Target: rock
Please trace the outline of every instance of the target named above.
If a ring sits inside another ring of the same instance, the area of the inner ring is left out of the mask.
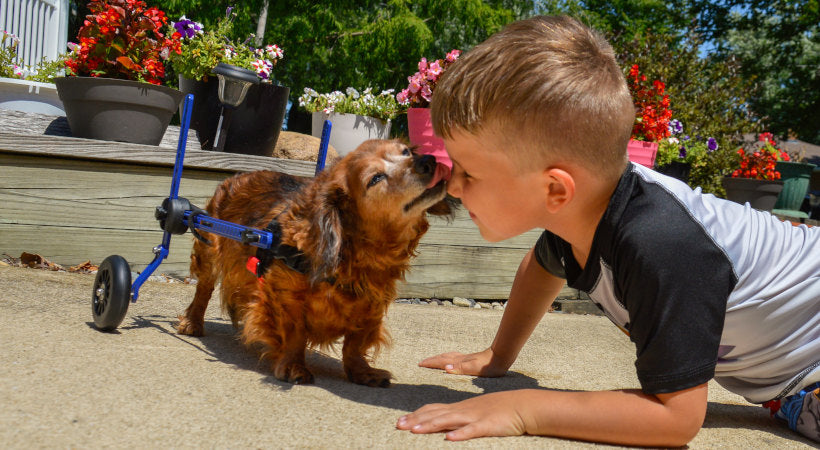
[[[452,301],[448,300],[444,300],[443,302],[442,300],[442,305],[445,306],[453,306],[453,305]]]
[[[454,297],[453,300],[453,304],[457,306],[466,307],[474,307],[476,304],[475,300],[459,297]]]
[[[316,162],[320,143],[320,138],[300,133],[281,130],[272,157]],[[326,162],[328,165],[335,160],[339,158],[338,152],[329,144],[328,149]]]
[[[485,309],[491,309],[492,307],[491,303],[487,302],[478,302],[479,307]]]

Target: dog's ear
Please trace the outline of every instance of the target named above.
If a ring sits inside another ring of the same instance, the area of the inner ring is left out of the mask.
[[[315,232],[311,234],[316,240],[312,254],[312,260],[313,271],[310,278],[312,285],[326,278],[332,278],[340,263],[343,245],[344,233],[343,225],[344,213],[350,202],[350,198],[343,188],[337,185],[329,185],[327,189],[322,190],[318,195],[313,227]]]

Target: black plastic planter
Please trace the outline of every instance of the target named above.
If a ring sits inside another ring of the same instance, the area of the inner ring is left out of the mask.
[[[159,145],[166,130],[184,95],[180,91],[164,86],[127,80],[89,77],[59,77],[54,79],[58,94],[63,104],[72,135],[75,137],[153,145]]]
[[[225,143],[224,152],[268,156],[272,155],[282,127],[290,89],[286,87],[267,83],[262,83],[250,87],[244,102],[231,112],[232,116]],[[202,149],[209,150],[213,149],[221,106],[218,97],[218,81],[215,76],[209,78],[207,82],[188,79],[183,77],[179,77],[180,89],[184,94],[194,93],[194,103],[190,128],[195,130]]]

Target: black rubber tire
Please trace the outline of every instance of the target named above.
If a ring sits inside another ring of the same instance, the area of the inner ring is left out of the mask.
[[[106,258],[99,267],[94,283],[92,294],[92,310],[95,326],[102,331],[113,331],[120,325],[124,318],[130,301],[131,273],[127,261],[119,255],[113,255]]]

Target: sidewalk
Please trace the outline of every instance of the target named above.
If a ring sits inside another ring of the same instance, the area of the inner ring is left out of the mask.
[[[394,379],[390,389],[367,388],[344,381],[338,354],[310,353],[307,363],[317,377],[315,386],[294,386],[277,381],[255,354],[243,348],[235,338],[230,321],[221,318],[217,301],[213,301],[206,317],[206,337],[194,338],[175,334],[172,324],[193,296],[193,285],[147,282],[116,333],[105,334],[91,327],[90,295],[93,276],[0,266],[0,341],[5,344],[0,361],[0,438],[4,448],[315,448],[584,448],[593,444],[541,437],[487,438],[460,443],[445,442],[442,434],[416,435],[394,429],[398,417],[430,402],[454,402],[485,392],[534,387],[583,390],[636,387],[632,343],[604,317],[548,313],[505,378],[489,379],[450,375],[416,366],[423,357],[446,351],[477,351],[490,344],[503,311],[397,304],[388,312],[387,325],[393,337],[393,346],[377,357],[375,366],[393,371]],[[706,423],[689,448],[810,448],[812,444],[769,419],[767,412],[711,383]]]

